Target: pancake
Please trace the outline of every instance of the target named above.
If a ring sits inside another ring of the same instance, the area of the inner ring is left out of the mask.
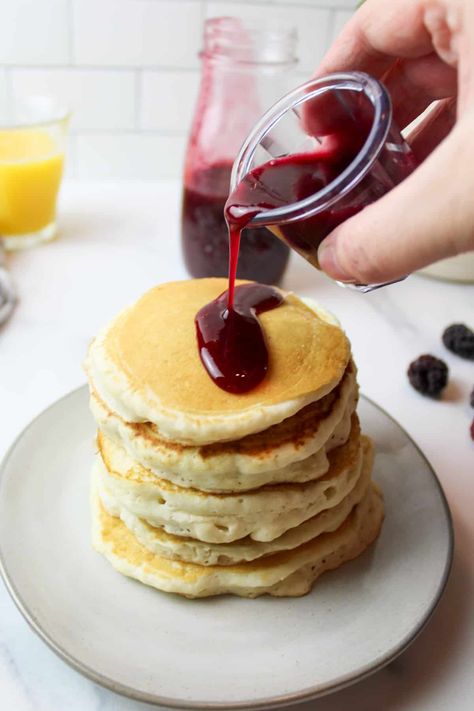
[[[197,346],[194,317],[201,307],[226,290],[226,279],[202,279],[165,284],[150,291],[114,319],[91,343],[85,365],[89,381],[91,409],[99,428],[92,481],[93,544],[119,572],[158,589],[194,598],[229,593],[252,598],[263,594],[295,596],[306,594],[319,575],[359,555],[377,537],[383,517],[382,495],[371,481],[374,448],[361,434],[356,410],[358,387],[349,342],[335,319],[315,303],[284,292],[282,305],[259,316],[269,354],[269,370],[257,388],[243,394],[231,394],[218,388],[202,366]]]
[[[105,556],[117,571],[163,591],[177,593],[191,598],[230,593],[241,596],[253,598],[266,593],[276,596],[299,596],[308,592],[316,579],[325,571],[339,567],[343,563],[361,554],[378,535],[383,517],[383,503],[379,490],[371,484],[364,498],[355,507],[339,528],[329,533],[324,533],[292,550],[277,553],[250,562],[227,566],[205,566],[173,560],[152,553],[139,543],[121,520],[107,513],[94,489],[92,493],[93,528],[93,544],[97,551]]]
[[[340,328],[327,320],[326,312],[317,313],[294,294],[286,294],[282,305],[260,315],[269,354],[269,370],[261,384],[249,393],[231,396],[215,385],[202,366],[196,343],[194,317],[200,308],[223,292],[227,286],[226,279],[200,279],[165,284],[152,289],[133,305],[121,313],[91,344],[86,362],[86,369],[92,388],[109,409],[127,422],[149,422],[155,425],[161,438],[187,444],[200,445],[240,439],[247,435],[265,430],[286,419],[331,392],[341,380],[350,358],[350,348],[347,338]]]
[[[295,483],[269,485],[248,493],[226,494],[207,493],[196,489],[186,489],[133,468],[133,462],[122,472],[113,471],[112,467],[116,460],[101,438],[97,469],[101,487],[122,507],[154,526],[162,526],[164,530],[175,535],[190,536],[199,540],[216,543],[230,542],[248,536],[255,540],[270,541],[323,510],[337,505],[354,486],[361,473],[362,463],[362,453],[358,419],[354,414],[351,435],[346,444],[333,450],[329,455],[330,465],[328,472],[321,478],[301,484]]]
[[[328,467],[327,451],[345,441],[349,435],[351,415],[356,405],[358,395],[355,367],[351,361],[340,383],[333,391],[320,400],[307,406],[291,417],[265,431],[234,441],[201,446],[184,445],[163,440],[152,423],[128,423],[108,409],[95,392],[91,393],[91,409],[101,431],[111,440],[124,448],[129,456],[161,478],[165,478],[180,486],[193,487],[208,491],[243,491],[258,487],[270,482],[298,481],[303,482],[325,473]]]
[[[97,470],[94,475],[103,506],[110,515],[119,517],[139,542],[152,553],[167,558],[207,565],[228,565],[253,560],[280,551],[291,550],[323,533],[336,530],[345,520],[355,505],[359,503],[365,494],[369,485],[373,464],[373,445],[368,438],[362,436],[363,458],[362,472],[354,487],[340,503],[333,507],[325,510],[298,526],[290,529],[280,536],[269,542],[256,542],[249,537],[230,543],[213,544],[167,533],[163,528],[154,527],[138,517],[122,506],[103,488],[99,487]]]

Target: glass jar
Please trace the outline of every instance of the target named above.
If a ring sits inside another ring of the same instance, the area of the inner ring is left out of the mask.
[[[294,77],[296,34],[295,30],[253,26],[231,17],[208,19],[205,24],[201,84],[185,161],[182,210],[182,247],[186,267],[193,277],[226,276],[228,272],[228,232],[224,217],[224,207],[229,191],[232,166],[244,139],[264,111],[289,88]],[[242,234],[238,276],[266,283],[279,283],[287,263],[289,249],[269,231],[249,229]]]
[[[350,72],[329,75],[309,82],[293,90],[274,105],[253,128],[243,145],[233,168],[229,201],[238,205],[241,194],[247,199],[248,185],[255,185],[257,173],[259,186],[266,182],[266,170],[271,169],[274,175],[280,166],[289,166],[293,172],[293,185],[285,184],[278,200],[265,205],[264,209],[250,210],[254,215],[247,224],[252,228],[269,226],[282,241],[298,252],[314,266],[318,267],[317,253],[320,243],[339,224],[381,197],[410,174],[417,167],[414,155],[393,120],[390,97],[384,86],[376,79],[362,72]],[[357,285],[358,290],[369,291],[384,284]],[[283,199],[291,187],[297,198],[290,201]],[[312,173],[303,167],[309,163]]]

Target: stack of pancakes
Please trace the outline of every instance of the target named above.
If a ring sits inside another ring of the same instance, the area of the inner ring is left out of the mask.
[[[85,363],[91,391],[91,406],[98,428],[92,490],[94,546],[122,573],[159,589],[192,597],[229,593],[253,598],[262,594],[298,596],[308,592],[318,575],[359,555],[378,535],[384,513],[381,495],[371,480],[373,455],[371,442],[361,434],[356,409],[358,390],[348,339],[333,318],[318,306],[287,293],[281,306],[259,316],[269,352],[269,371],[260,386],[244,395],[229,394],[215,385],[202,366],[196,342],[194,318],[198,310],[225,290],[225,279],[204,279],[171,283],[154,288],[118,316],[92,343]]]

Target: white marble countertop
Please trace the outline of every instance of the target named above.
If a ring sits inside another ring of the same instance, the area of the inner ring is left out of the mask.
[[[319,701],[297,706],[303,711],[446,711],[462,711],[474,708],[474,676],[472,669],[474,654],[474,447],[468,431],[473,412],[468,406],[468,395],[474,383],[474,364],[451,355],[441,346],[440,333],[450,322],[474,322],[474,286],[449,284],[415,276],[402,283],[365,296],[335,286],[295,255],[285,278],[284,286],[314,297],[337,314],[351,339],[363,392],[389,411],[413,437],[433,465],[446,492],[454,518],[456,533],[455,561],[448,588],[428,627],[405,653],[385,669],[360,684]],[[10,255],[9,262],[21,298],[11,321],[0,332],[0,456],[28,421],[57,398],[85,381],[80,365],[90,337],[118,310],[156,282],[185,277],[179,246],[179,188],[177,183],[66,184],[61,197],[60,240],[36,250]],[[155,708],[125,699],[97,686],[70,669],[33,634],[0,583],[0,707],[6,711],[136,711]],[[425,351],[443,357],[450,367],[451,380],[444,399],[437,403],[421,397],[408,386],[405,373],[408,362]]]

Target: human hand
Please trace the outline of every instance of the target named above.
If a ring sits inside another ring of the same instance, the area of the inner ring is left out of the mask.
[[[401,129],[406,127],[435,100],[440,101],[407,138],[420,164],[414,173],[383,197],[337,227],[320,245],[318,257],[321,268],[335,279],[370,284],[394,280],[440,259],[474,249],[474,1],[467,0],[367,0],[346,26],[334,43],[318,68],[316,77],[337,71],[356,70],[364,71],[381,79],[391,94],[395,120]]]

